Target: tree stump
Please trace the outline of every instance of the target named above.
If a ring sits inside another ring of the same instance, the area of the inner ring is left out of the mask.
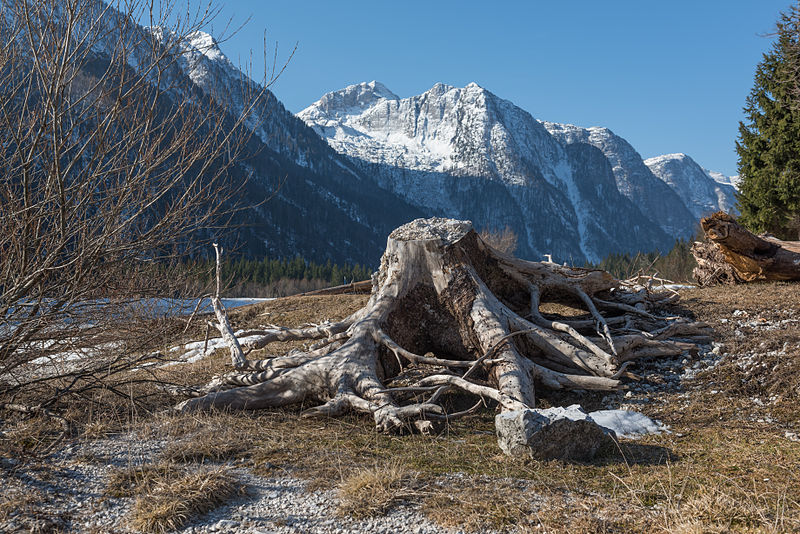
[[[740,226],[733,217],[723,212],[718,212],[701,220],[701,225],[708,242],[694,244],[691,250],[699,266],[694,271],[694,276],[700,285],[727,284],[764,280],[771,281],[800,279],[800,242],[780,240],[768,235],[757,236]]]
[[[351,411],[371,414],[378,430],[429,429],[434,422],[474,413],[487,399],[504,412],[535,407],[535,387],[581,390],[618,390],[627,366],[638,357],[677,356],[698,342],[710,342],[708,326],[676,317],[661,317],[648,310],[674,295],[653,293],[642,287],[628,288],[604,271],[561,266],[554,263],[523,261],[487,246],[467,221],[434,218],[416,220],[392,231],[378,272],[373,275],[371,296],[366,306],[342,321],[294,329],[276,327],[244,333],[240,336],[259,336],[242,348],[255,350],[277,340],[319,340],[305,350],[259,360],[247,360],[239,343],[230,343],[234,373],[218,378],[177,407],[184,411],[211,409],[255,409],[303,403],[318,404],[304,414],[335,416]],[[446,411],[443,395],[454,390],[477,397],[474,407],[454,413]],[[577,316],[558,316],[540,311],[540,304],[547,302],[567,303],[586,312]],[[221,329],[231,331],[223,310],[217,309]]]

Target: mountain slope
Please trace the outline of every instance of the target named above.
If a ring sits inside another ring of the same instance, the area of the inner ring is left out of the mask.
[[[673,238],[652,223],[618,190],[613,169],[602,152],[590,145],[576,146],[561,142],[527,112],[473,83],[461,89],[439,83],[421,95],[402,99],[378,82],[357,84],[325,95],[298,115],[337,150],[381,184],[431,214],[470,218],[478,227],[499,228],[509,225],[519,234],[519,254],[536,258],[549,252],[560,261],[595,261],[612,252],[670,248]],[[646,171],[653,181],[671,194],[671,190]]]
[[[721,179],[717,179],[701,167],[690,157],[681,153],[663,155],[645,160],[645,164],[649,167],[654,174],[672,188],[682,199],[697,219],[718,211],[735,212],[736,196],[736,190],[732,185],[719,181],[725,177],[716,173]]]
[[[168,30],[141,27],[119,12],[97,0],[92,12],[105,30],[91,48],[87,61],[79,67],[86,70],[86,78],[102,77],[105,68],[121,50],[125,50],[127,67],[160,86],[159,104],[163,109],[183,105],[195,107],[197,116],[217,117],[209,106],[221,106],[225,111],[222,120],[232,128],[237,116],[250,112],[246,125],[253,133],[240,157],[227,172],[227,184],[231,191],[237,191],[238,209],[229,222],[235,229],[226,246],[248,256],[301,256],[321,262],[328,260],[376,265],[389,232],[402,223],[423,215],[421,211],[359,174],[349,161],[337,153],[300,120],[286,110],[271,92],[265,91],[228,60],[210,35],[200,32],[191,33],[177,48],[182,54],[175,65],[168,62],[157,78],[148,74],[148,60],[152,63],[153,47],[167,48],[176,45],[176,37]],[[254,103],[251,110],[246,109],[248,102]],[[254,102],[253,95],[260,95]]]
[[[598,127],[583,128],[574,125],[543,122],[543,124],[552,135],[567,145],[579,143],[588,144],[601,150],[612,165],[617,186],[620,192],[637,205],[645,216],[653,223],[661,227],[668,235],[676,237],[692,237],[696,221],[693,215],[687,208],[678,194],[658,179],[644,163],[637,151],[625,140],[606,128]]]

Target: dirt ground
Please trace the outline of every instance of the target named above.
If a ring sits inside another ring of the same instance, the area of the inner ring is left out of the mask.
[[[341,500],[340,514],[356,517],[386,513],[400,503],[414,502],[427,517],[439,524],[479,532],[487,528],[520,532],[800,532],[800,300],[800,284],[776,283],[681,290],[681,300],[668,311],[707,322],[715,329],[715,343],[669,361],[643,361],[631,370],[643,379],[626,383],[626,390],[612,393],[556,393],[539,389],[540,407],[578,403],[587,411],[605,407],[635,409],[668,425],[670,432],[622,442],[590,463],[543,462],[504,456],[495,443],[492,408],[452,423],[441,434],[392,436],[376,433],[369,417],[349,416],[337,419],[300,419],[300,408],[249,413],[184,416],[164,413],[176,399],[154,394],[148,407],[89,413],[74,405],[71,412],[78,430],[73,440],[89,440],[132,431],[169,443],[159,457],[159,467],[235,462],[261,474],[284,472],[308,481],[307,489],[335,488]],[[288,297],[234,311],[230,317],[235,328],[268,324],[291,326],[344,317],[365,303],[365,295]],[[7,481],[26,469],[43,469],[47,461],[35,455],[39,420],[9,421],[0,439],[0,458],[14,458],[0,466]],[[191,385],[225,371],[228,355],[222,352],[195,364],[164,369],[164,379]],[[21,491],[0,493],[0,521],[21,509],[36,511],[35,498]],[[266,346],[265,353],[284,353],[301,343]]]

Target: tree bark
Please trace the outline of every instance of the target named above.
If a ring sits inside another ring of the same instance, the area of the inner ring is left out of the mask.
[[[248,360],[232,346],[232,363],[237,372],[216,379],[177,407],[184,411],[211,409],[255,409],[301,403],[317,403],[306,414],[335,416],[350,411],[370,413],[379,430],[391,431],[414,426],[423,430],[433,422],[464,415],[478,408],[483,400],[495,401],[502,411],[535,407],[535,386],[581,390],[612,390],[620,388],[626,367],[638,357],[679,355],[698,341],[710,342],[708,325],[674,317],[660,317],[647,310],[671,296],[652,293],[642,287],[628,288],[604,271],[566,267],[547,262],[525,262],[487,246],[468,222],[443,219],[418,219],[395,230],[389,237],[379,272],[374,275],[372,294],[366,306],[343,321],[298,329],[274,328],[243,333],[240,337],[259,335],[243,349],[257,349],[274,340],[318,339],[305,350],[260,360]],[[453,390],[479,397],[472,409],[448,414],[442,395]],[[584,315],[562,317],[541,312],[540,303],[557,302],[584,309]]]
[[[695,278],[702,285],[739,283],[759,280],[800,280],[800,242],[783,241],[767,235],[757,236],[740,226],[733,217],[723,212],[719,212],[701,220],[701,225],[708,242],[693,244],[692,251],[699,265],[694,271]]]

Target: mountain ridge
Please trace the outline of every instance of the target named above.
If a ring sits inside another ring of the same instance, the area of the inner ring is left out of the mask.
[[[679,195],[663,180],[655,176],[628,142],[604,127],[583,128],[537,120],[527,112],[473,82],[462,88],[438,83],[422,94],[402,99],[378,81],[350,85],[325,95],[297,114],[337,151],[381,185],[431,214],[466,217],[483,226],[497,228],[508,222],[499,212],[493,217],[485,211],[514,203],[525,221],[513,228],[521,234],[521,253],[532,257],[552,252],[561,262],[567,259],[595,261],[608,253],[671,248],[674,239],[692,237],[696,220]],[[483,209],[447,201],[448,191],[461,186],[489,203]],[[543,239],[532,238],[544,228],[553,233]],[[489,184],[498,184],[505,189],[505,201],[500,199],[498,187]],[[534,190],[539,198],[530,198]]]

